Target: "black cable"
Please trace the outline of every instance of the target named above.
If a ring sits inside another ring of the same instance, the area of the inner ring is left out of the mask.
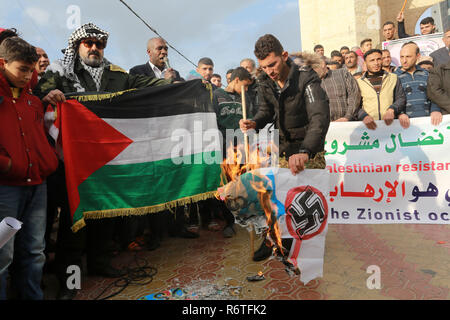
[[[190,60],[175,48],[166,40],[153,28],[144,20],[124,1],[122,0],[118,0],[121,2],[138,18],[152,31],[157,35],[162,38],[163,38],[167,45],[179,54],[185,59],[189,62],[195,67],[197,68],[197,65]]]
[[[94,300],[106,300],[115,296],[119,294],[123,291],[130,285],[146,285],[152,282],[154,277],[157,273],[156,267],[148,266],[148,261],[144,258],[139,258],[135,252],[134,261],[137,267],[128,267],[126,275],[120,278],[113,282],[104,289]],[[112,287],[117,287],[121,289],[107,296],[100,299],[101,296]],[[140,266],[139,259],[143,261],[143,265]],[[146,282],[142,282],[143,280],[148,278],[151,279]]]

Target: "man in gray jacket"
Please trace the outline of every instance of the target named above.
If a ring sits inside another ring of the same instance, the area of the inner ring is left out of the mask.
[[[433,59],[434,66],[437,67],[441,65],[445,64],[450,61],[450,28],[445,31],[443,38],[443,41],[445,45],[445,47],[439,49],[431,53],[430,55]]]
[[[442,114],[450,114],[450,61],[446,64],[435,68],[430,71],[428,80],[427,91],[428,98],[433,102],[437,104],[441,109]]]

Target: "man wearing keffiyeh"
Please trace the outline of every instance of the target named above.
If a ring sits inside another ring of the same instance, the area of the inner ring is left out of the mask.
[[[35,90],[35,94],[43,100],[45,107],[49,103],[53,105],[66,100],[64,94],[82,92],[108,93],[149,86],[169,84],[169,80],[153,78],[142,75],[131,75],[119,67],[109,62],[104,56],[104,50],[107,44],[109,34],[92,23],[87,23],[74,31],[70,37],[62,59],[52,62],[40,80]],[[74,234],[71,229],[72,225],[65,181],[64,164],[61,160],[59,167],[55,174],[48,179],[48,202],[53,204],[53,208],[61,207],[55,261],[57,275],[60,281],[60,288],[59,299],[72,299],[77,293],[76,289],[68,289],[66,285],[68,275],[66,271],[68,266],[73,265],[81,266],[83,252],[86,244],[88,272],[92,275],[98,275],[106,277],[116,277],[121,276],[123,272],[111,266],[109,242],[113,237],[115,219],[88,219],[86,227]]]
[[[140,75],[131,75],[127,73],[122,69],[108,61],[104,56],[104,50],[107,44],[109,34],[92,23],[87,23],[74,31],[69,38],[68,45],[64,51],[64,57],[56,61],[52,62],[39,82],[34,93],[46,103],[54,104],[65,101],[64,94],[78,92],[116,92],[134,88],[138,88],[156,85],[169,84],[167,80],[152,78]]]

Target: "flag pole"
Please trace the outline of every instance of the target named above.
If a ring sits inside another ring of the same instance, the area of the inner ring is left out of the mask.
[[[401,11],[403,13],[407,3],[407,0],[405,0],[402,8]]]
[[[242,107],[243,121],[247,120],[246,105],[245,92],[245,88],[243,84],[241,87],[241,95]],[[249,229],[250,237],[250,242],[251,254],[250,252],[251,257],[253,256],[254,252],[254,227],[252,223],[250,223],[250,231]],[[248,134],[244,132],[244,144],[245,150],[246,164],[250,163],[249,162],[249,153]]]
[[[246,108],[245,89],[244,85],[242,85],[241,88],[241,93],[242,109],[243,119],[244,121],[247,120]],[[246,133],[244,133],[244,142],[245,148],[246,164],[250,163],[249,162],[249,151],[248,138],[248,134]]]

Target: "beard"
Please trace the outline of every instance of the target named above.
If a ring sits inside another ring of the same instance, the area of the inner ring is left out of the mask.
[[[83,62],[87,65],[94,68],[98,67],[102,64],[103,60],[103,58],[99,52],[95,50],[93,51],[88,52],[88,55],[84,57],[80,57]]]

